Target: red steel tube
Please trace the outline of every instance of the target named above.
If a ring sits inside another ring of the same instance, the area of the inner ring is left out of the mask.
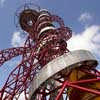
[[[82,80],[74,82],[70,82],[70,84],[77,84],[90,83],[100,81],[100,78],[95,78],[97,79],[90,79]]]
[[[68,83],[65,83],[66,85],[67,86],[78,89],[83,91],[92,93],[100,96],[100,92],[99,91],[90,89],[76,85]],[[59,100],[59,99],[58,98],[58,100]]]
[[[66,87],[70,87],[74,88],[85,91],[85,92],[89,92],[95,94],[100,95],[100,92],[99,91],[90,89],[76,85],[77,84],[84,83],[88,83],[100,81],[100,78],[96,79],[92,79],[84,80],[73,82],[68,82],[68,80],[63,83],[65,84],[63,84],[61,89],[55,100],[59,100],[63,92]]]
[[[65,81],[63,85],[62,86],[62,87],[55,100],[59,100],[64,90],[67,85],[68,81]]]

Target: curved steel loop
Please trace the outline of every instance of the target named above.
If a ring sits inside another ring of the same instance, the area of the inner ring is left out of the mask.
[[[21,55],[25,53],[26,53],[30,52],[30,48],[28,47],[18,47],[14,48],[11,48],[3,50],[0,51],[0,66],[5,62],[13,58],[14,57]]]
[[[12,100],[16,94],[21,92],[21,93],[26,90],[22,89],[24,88],[24,85],[26,85],[28,89],[29,84],[28,86],[27,83],[28,85],[31,81],[30,80],[30,76],[31,78],[33,77],[29,75],[31,75],[32,71],[32,69],[33,71],[36,65],[37,67],[38,61],[36,64],[34,61],[35,57],[34,52],[34,50],[32,54],[30,54],[30,57],[25,60],[22,61],[10,74],[6,82],[1,91],[2,91],[1,97],[0,98],[2,99],[4,95],[5,97],[5,98],[9,98],[9,100]],[[24,67],[26,67],[26,70],[23,70]],[[5,95],[3,94],[8,93]],[[6,100],[8,99],[4,99]]]
[[[61,17],[60,17],[56,15],[51,15],[51,20],[58,23],[60,26],[60,27],[64,27],[65,26],[64,22]]]

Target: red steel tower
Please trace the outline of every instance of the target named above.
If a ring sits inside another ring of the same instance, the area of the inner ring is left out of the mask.
[[[13,70],[8,77],[6,82],[0,91],[0,100],[14,100],[14,99],[18,100],[19,97],[23,92],[25,96],[25,100],[67,100],[69,96],[69,100],[100,100],[100,90],[99,92],[100,86],[99,88],[100,82],[99,84],[100,78],[100,72],[96,70],[96,67],[98,63],[94,56],[88,51],[84,50],[80,50],[71,52],[67,49],[67,41],[71,38],[72,34],[72,32],[69,27],[65,27],[63,20],[58,16],[52,14],[46,10],[34,9],[27,7],[28,8],[22,10],[19,14],[19,23],[22,30],[26,32],[28,35],[23,47],[19,47],[7,49],[0,51],[0,65],[16,56],[22,55],[22,59],[21,63],[16,66]],[[57,23],[59,26],[58,28],[56,25]]]

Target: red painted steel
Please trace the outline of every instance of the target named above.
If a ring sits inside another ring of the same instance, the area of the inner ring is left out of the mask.
[[[9,60],[14,57],[21,55],[25,53],[29,53],[30,52],[30,48],[28,47],[18,47],[14,48],[11,48],[3,50],[0,51],[0,66],[5,62]]]
[[[80,84],[86,84],[87,86],[87,82],[89,84],[97,82],[100,82],[100,78],[97,78],[98,77],[100,77],[100,72],[98,70],[94,69],[93,68],[92,72],[86,69],[84,69],[87,74],[89,72],[90,75],[98,76],[96,78],[91,79],[82,80],[73,82],[71,82],[67,80],[64,82],[63,83],[61,87],[61,89],[55,100],[60,100],[61,96],[63,93],[64,89],[68,87],[72,87],[72,88],[76,89],[87,92],[98,95],[100,96],[100,91],[98,90],[96,90],[84,87],[80,86]],[[92,74],[95,73],[96,73],[97,71],[97,74]],[[99,74],[98,75],[98,73],[99,73]],[[74,95],[73,94],[73,96],[74,96]]]
[[[28,37],[23,47],[19,47],[7,49],[0,51],[0,65],[1,65],[12,58],[17,56],[22,55],[22,60],[11,72],[8,77],[6,82],[0,91],[0,100],[12,100],[15,98],[18,100],[18,99],[22,92],[23,94],[24,92],[25,98],[27,100],[28,100],[29,89],[31,82],[38,71],[39,70],[52,60],[59,56],[64,54],[70,51],[67,49],[67,45],[66,41],[67,41],[71,38],[72,34],[72,32],[69,27],[65,27],[63,20],[58,16],[50,14],[48,11],[43,10],[38,12],[33,10],[34,9],[25,9],[18,15],[20,15],[19,22],[22,29],[28,33]],[[85,91],[99,95],[100,95],[100,91],[95,90],[82,87],[77,84],[89,83],[93,82],[100,81],[100,72],[94,69],[89,70],[87,69],[79,69],[81,70],[85,71],[84,72],[95,76],[95,78],[93,79],[82,80],[73,82],[71,82],[67,80],[59,80],[62,78],[67,79],[65,78],[69,77],[70,73],[66,76],[62,75],[60,78],[54,79],[55,81],[60,83],[61,84],[57,86],[53,86],[52,82],[51,84],[50,89],[44,88],[40,88],[37,92],[34,100],[46,100],[46,96],[50,95],[50,100],[64,100],[62,99],[62,95],[65,91],[65,87],[70,87],[84,91]],[[59,28],[56,28],[56,26],[52,24],[54,23],[52,22],[56,22],[59,24]],[[47,90],[48,92],[45,91]]]
[[[14,97],[18,98],[22,92],[24,92],[26,100],[28,99],[27,96],[27,95],[29,91],[29,87],[31,82],[38,70],[50,61],[56,57],[61,55],[65,52],[67,51],[68,52],[66,43],[65,41],[69,39],[71,36],[71,31],[69,28],[65,27],[63,22],[61,18],[57,16],[53,15],[50,15],[51,14],[47,11],[43,11],[37,12],[32,9],[25,9],[20,14],[20,18],[19,22],[21,26],[22,29],[29,33],[29,35],[23,47],[12,48],[0,51],[0,65],[14,57],[21,55],[22,55],[22,59],[21,63],[17,66],[13,70],[8,77],[6,82],[0,91],[0,99],[9,100],[13,100]],[[56,21],[60,26],[58,29],[48,29],[47,31],[43,32],[40,34],[40,31],[48,26],[53,26],[52,23],[52,22]],[[48,14],[49,15],[42,16],[37,21],[37,17],[40,15],[44,14]],[[31,24],[29,26],[28,21],[31,21],[32,20]],[[40,30],[38,28],[40,24],[43,26],[40,26]],[[35,60],[36,58],[38,61],[37,63]],[[46,21],[48,20],[50,23],[50,24]],[[45,41],[45,44],[41,43]],[[39,34],[41,35],[40,37]],[[51,55],[50,53],[51,51]]]

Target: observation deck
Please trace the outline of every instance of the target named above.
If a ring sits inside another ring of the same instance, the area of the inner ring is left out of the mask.
[[[33,100],[34,95],[37,89],[48,80],[52,80],[52,78],[60,76],[59,75],[59,73],[62,73],[67,75],[70,71],[78,67],[81,67],[79,68],[87,66],[91,69],[91,68],[95,68],[96,67],[98,63],[96,59],[92,54],[90,51],[84,50],[75,50],[77,51],[72,51],[66,54],[66,53],[61,56],[58,57],[53,60],[44,66],[36,75],[33,80],[31,84],[29,96],[30,98],[30,100]]]

